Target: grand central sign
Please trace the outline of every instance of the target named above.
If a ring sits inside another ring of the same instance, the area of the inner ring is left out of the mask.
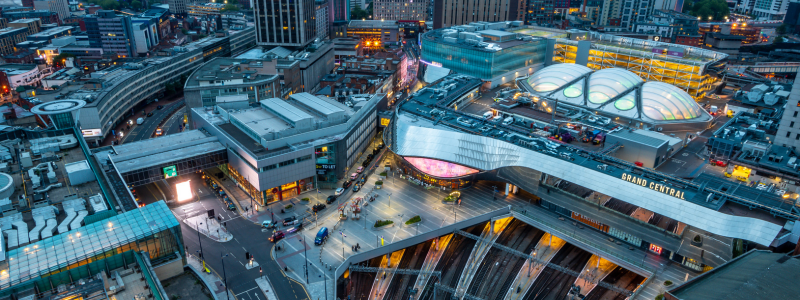
[[[634,176],[629,174],[623,173],[621,179],[650,189],[670,196],[685,200],[685,192],[677,189],[666,186],[658,182],[654,181],[648,181],[647,179]]]

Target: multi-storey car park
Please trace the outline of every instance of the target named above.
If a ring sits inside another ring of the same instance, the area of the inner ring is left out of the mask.
[[[471,24],[430,31],[421,36],[423,62],[450,69],[458,73],[480,78],[494,87],[532,73],[543,67],[556,63],[572,63],[582,65],[594,70],[609,68],[621,68],[633,72],[646,81],[656,81],[670,84],[683,90],[696,100],[700,98],[711,89],[717,78],[709,74],[709,67],[715,67],[726,58],[726,54],[689,46],[665,43],[577,30],[561,30],[531,26],[524,26],[517,22],[497,23],[476,22]]]
[[[493,95],[480,93],[481,80],[466,75],[451,75],[412,95],[411,99],[398,107],[394,118],[384,133],[385,142],[393,153],[402,158],[400,167],[407,176],[426,184],[453,189],[465,188],[477,180],[497,181],[502,193],[526,192],[542,197],[534,202],[537,208],[586,224],[611,238],[681,264],[690,270],[699,271],[725,263],[743,240],[765,246],[780,246],[800,231],[794,223],[800,213],[793,200],[738,183],[719,174],[707,173],[688,179],[659,171],[686,145],[687,139],[670,136],[676,132],[705,130],[710,118],[684,91],[659,82],[636,83],[636,76],[625,70],[611,69],[588,73],[570,73],[570,69],[589,72],[583,66],[557,65],[557,69],[542,69],[542,74],[572,74],[571,78],[556,80],[536,73],[518,82],[521,87],[534,87],[533,91],[506,88]],[[588,74],[588,85],[570,90],[579,80],[574,74]],[[558,97],[547,91],[555,91],[581,100],[577,102]],[[638,122],[649,122],[654,124],[637,130]],[[698,235],[717,237],[717,241],[702,239]],[[556,106],[556,115],[547,111],[548,106]],[[577,142],[590,135],[588,143]],[[548,87],[543,91],[535,91],[537,86]],[[619,106],[633,111],[626,114]],[[664,127],[660,134],[655,126]],[[687,248],[684,242],[695,245]]]
[[[215,57],[228,56],[244,51],[247,47],[254,46],[253,27],[238,31],[230,31],[228,36],[220,37],[211,37],[189,44],[185,47],[176,47],[171,55],[163,57],[153,57],[137,63],[130,63],[116,69],[106,70],[107,75],[101,78],[102,84],[86,85],[87,89],[78,90],[64,96],[68,98],[86,100],[87,104],[79,112],[78,120],[84,136],[88,143],[95,145],[99,144],[105,136],[111,134],[111,129],[118,124],[125,121],[133,113],[131,109],[143,101],[154,100],[163,90],[166,83],[175,82],[188,75],[196,68]]]

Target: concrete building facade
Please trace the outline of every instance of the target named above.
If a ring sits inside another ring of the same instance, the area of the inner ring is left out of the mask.
[[[373,2],[373,20],[385,20],[406,21],[408,20],[423,21],[427,20],[428,14],[428,1],[399,0],[377,0]]]
[[[433,28],[435,29],[459,25],[464,25],[473,22],[525,21],[521,17],[525,9],[526,4],[525,0],[482,0],[474,1],[471,5],[467,6],[456,0],[434,1],[433,18]]]

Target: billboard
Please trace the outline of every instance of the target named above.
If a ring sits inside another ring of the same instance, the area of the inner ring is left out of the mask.
[[[177,170],[175,165],[171,165],[173,166],[164,167],[163,170],[164,175],[165,179],[177,176]]]

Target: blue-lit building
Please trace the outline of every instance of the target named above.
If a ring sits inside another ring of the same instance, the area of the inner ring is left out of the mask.
[[[431,31],[424,34],[421,39],[422,45],[422,51],[421,55],[424,63],[435,66],[447,68],[458,73],[473,76],[479,78],[492,87],[512,81],[517,77],[529,75],[541,68],[544,64],[547,40],[506,31],[516,25],[503,22],[496,23],[477,22],[469,24]]]

